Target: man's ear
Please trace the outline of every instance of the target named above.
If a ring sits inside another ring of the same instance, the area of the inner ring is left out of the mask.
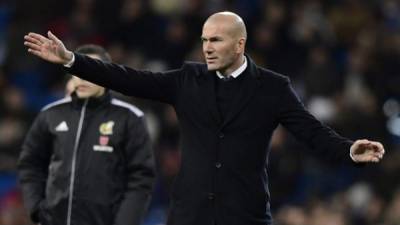
[[[237,53],[243,53],[244,51],[246,40],[245,38],[240,38],[238,42],[237,49]]]

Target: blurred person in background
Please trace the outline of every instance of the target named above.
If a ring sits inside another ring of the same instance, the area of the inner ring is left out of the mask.
[[[63,225],[80,224],[103,225],[140,225],[149,202],[155,176],[154,169],[154,161],[149,136],[145,124],[143,112],[134,106],[111,96],[110,92],[105,88],[73,76],[68,83],[67,90],[72,91],[71,95],[61,100],[52,103],[43,108],[37,117],[26,137],[19,160],[18,168],[22,192],[24,196],[24,201],[33,222],[43,225]],[[110,56],[102,47],[95,45],[83,45],[76,50],[89,57],[110,62]]]
[[[395,225],[400,224],[400,189],[394,193],[386,211],[384,215],[385,221],[384,225]]]
[[[138,70],[89,58],[81,54],[69,51],[59,39],[48,31],[48,38],[32,32],[25,36],[25,43],[29,52],[45,60],[65,66],[66,70],[86,79],[128,95],[161,101],[172,105],[177,113],[182,135],[182,163],[172,191],[172,203],[167,224],[172,225],[241,225],[245,224],[270,225],[272,221],[269,202],[268,178],[266,168],[269,144],[273,130],[280,124],[287,128],[294,136],[331,160],[343,162],[353,166],[358,163],[379,162],[385,153],[381,143],[363,139],[354,142],[340,136],[312,116],[305,108],[295,93],[287,77],[257,66],[245,52],[247,33],[243,20],[237,15],[231,12],[220,12],[210,16],[203,25],[202,42],[206,64],[194,63],[185,63],[180,69],[159,73]]]
[[[0,88],[0,105],[4,106],[0,108],[0,172],[4,172],[6,171],[11,172],[16,170],[18,156],[20,152],[20,146],[25,134],[29,127],[29,122],[26,122],[33,118],[32,114],[27,111],[25,107],[25,102],[26,100],[20,89],[12,85],[8,85],[3,89]]]
[[[27,216],[23,206],[22,201],[21,193],[15,190],[9,190],[11,191],[7,192],[3,199],[0,199],[0,224],[3,225],[26,225],[30,224],[29,221],[29,217]]]

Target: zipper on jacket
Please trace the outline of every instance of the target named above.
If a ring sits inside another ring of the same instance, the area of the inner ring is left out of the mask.
[[[77,133],[75,140],[73,152],[71,167],[70,184],[69,189],[68,208],[67,221],[67,225],[71,225],[72,205],[74,186],[75,179],[76,161],[77,153],[79,145],[79,142],[82,130],[85,113],[86,109],[89,99],[86,99],[83,105],[81,110],[80,115],[78,126]]]

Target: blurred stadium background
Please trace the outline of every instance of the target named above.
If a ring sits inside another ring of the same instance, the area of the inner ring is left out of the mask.
[[[334,165],[322,156],[317,155],[298,142],[282,128],[277,129],[271,145],[270,161],[268,167],[270,179],[273,211],[277,225],[400,225],[400,1],[394,0],[214,0],[56,0],[0,0],[0,225],[26,225],[30,223],[23,208],[16,178],[16,162],[22,140],[34,117],[43,105],[64,96],[64,76],[61,68],[43,62],[28,54],[23,44],[23,35],[30,31],[42,33],[51,30],[63,40],[70,50],[83,43],[96,43],[106,47],[115,62],[156,71],[180,67],[182,60],[202,60],[200,37],[203,21],[213,12],[224,10],[234,11],[244,18],[249,34],[247,52],[258,64],[291,77],[297,91],[312,113],[343,135],[353,139],[365,137],[378,140],[384,143],[387,153],[384,160],[379,164],[357,169]],[[145,221],[144,225],[163,225],[168,212],[169,188],[179,167],[179,129],[173,109],[163,104],[137,99],[130,99],[146,112],[157,158],[159,176],[150,210]]]

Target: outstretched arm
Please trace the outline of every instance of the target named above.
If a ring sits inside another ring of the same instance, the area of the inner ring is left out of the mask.
[[[279,109],[279,117],[280,121],[294,136],[308,145],[308,146],[335,161],[343,161],[359,163],[378,162],[382,159],[384,153],[384,149],[381,143],[367,140],[360,140],[353,142],[339,135],[331,129],[323,124],[307,111],[295,93],[288,80],[287,79],[280,99],[282,99]]]
[[[30,33],[26,35],[24,44],[28,47],[28,52],[40,58],[49,62],[64,65],[70,64],[75,55],[75,59],[71,68],[65,68],[67,72],[107,88],[113,89],[126,95],[150,99],[167,103],[174,104],[179,91],[183,69],[155,73],[150,71],[138,70],[117,64],[104,62],[100,60],[93,59],[84,55],[79,54],[75,54],[67,49],[59,39],[49,31],[48,37],[35,33]]]

